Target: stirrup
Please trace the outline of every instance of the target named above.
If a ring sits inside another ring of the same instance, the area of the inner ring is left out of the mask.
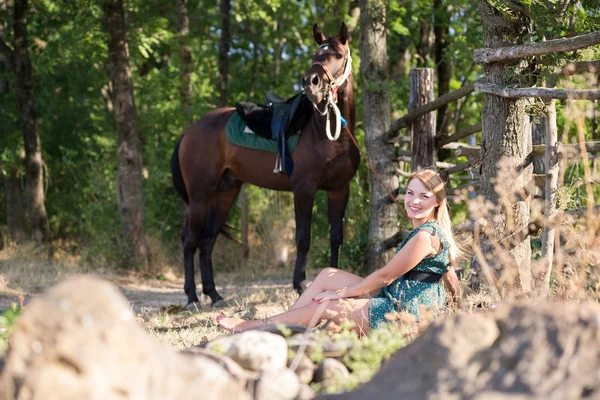
[[[278,153],[277,154],[275,164],[275,166],[273,170],[273,173],[281,173],[283,172],[281,159],[281,155]]]

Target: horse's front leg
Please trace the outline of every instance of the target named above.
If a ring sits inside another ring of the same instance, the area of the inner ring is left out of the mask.
[[[181,237],[184,259],[184,273],[185,277],[184,286],[184,290],[187,297],[187,303],[186,308],[191,308],[193,304],[199,302],[196,292],[196,287],[194,275],[194,259],[196,251],[198,247],[199,239],[199,234],[190,230],[190,216],[188,215],[181,233]]]
[[[296,241],[297,255],[293,279],[293,288],[301,295],[306,287],[306,262],[311,242],[311,235],[312,213],[316,189],[309,189],[304,184],[301,190],[294,190],[294,200],[296,228]]]
[[[343,225],[345,212],[349,196],[349,182],[341,189],[337,191],[331,191],[327,192],[328,200],[328,215],[330,230],[330,243],[331,251],[330,266],[334,268],[338,268],[339,262],[339,252],[343,242]]]

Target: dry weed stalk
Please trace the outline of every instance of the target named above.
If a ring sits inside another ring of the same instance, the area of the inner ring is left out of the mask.
[[[598,194],[598,162],[587,153],[586,146],[586,119],[592,115],[593,102],[577,101],[567,101],[564,108],[565,120],[562,133],[562,141],[566,142],[570,134],[575,135],[579,150],[567,174],[566,155],[562,155],[560,176],[563,185],[556,194],[557,200],[557,214],[549,219],[544,216],[544,202],[535,200],[535,184],[523,181],[523,170],[528,166],[518,165],[512,158],[505,158],[499,164],[495,187],[498,198],[495,204],[481,197],[469,200],[469,211],[474,224],[473,252],[481,267],[481,271],[472,271],[483,275],[492,295],[505,300],[526,296],[533,298],[550,294],[567,299],[579,299],[592,296],[597,298],[600,290],[600,220],[597,215],[595,194]],[[542,228],[555,229],[553,260],[541,258],[534,245],[530,269],[515,261],[511,254],[511,249],[529,235],[534,238],[540,234]],[[581,167],[583,177],[577,180],[573,179],[575,167]],[[526,206],[517,209],[514,204],[525,199]],[[516,226],[513,221],[530,221],[528,225]],[[551,282],[544,281],[544,274],[551,272]],[[564,185],[564,176],[571,178],[571,184]],[[584,212],[573,212],[577,208],[584,208]],[[522,213],[530,212],[531,219]],[[587,84],[596,85],[595,79]]]

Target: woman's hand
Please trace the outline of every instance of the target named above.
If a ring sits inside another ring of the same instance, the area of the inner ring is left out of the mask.
[[[345,296],[346,288],[342,288],[344,289],[334,290],[329,290],[321,293],[315,296],[312,300],[313,301],[318,303],[322,303],[326,301],[343,299],[343,298],[347,297]]]

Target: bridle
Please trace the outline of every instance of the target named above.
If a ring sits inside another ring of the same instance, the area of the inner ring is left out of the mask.
[[[350,53],[350,48],[348,47],[345,59],[345,63],[342,74],[336,78],[334,78],[330,71],[322,62],[316,61],[315,60],[311,66],[318,65],[323,69],[329,80],[329,83],[324,87],[326,104],[325,105],[324,111],[320,111],[317,104],[311,101],[316,111],[322,116],[326,116],[326,132],[327,136],[330,141],[335,141],[339,138],[341,131],[341,114],[337,104],[339,88],[347,81],[352,72],[352,59]],[[329,111],[330,107],[333,111],[336,119],[336,128],[335,133],[332,137],[330,126],[330,118]],[[322,44],[319,48],[330,45],[328,44]]]

